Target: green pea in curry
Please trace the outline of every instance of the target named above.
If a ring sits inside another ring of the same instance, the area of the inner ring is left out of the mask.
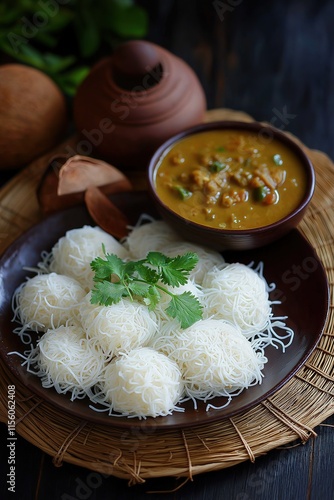
[[[216,228],[231,229],[244,229],[266,226],[286,216],[296,208],[304,196],[306,185],[306,176],[303,166],[295,153],[276,138],[266,144],[256,132],[233,130],[212,130],[194,134],[182,139],[170,147],[160,159],[156,169],[155,180],[157,193],[164,204],[183,217],[199,224]]]

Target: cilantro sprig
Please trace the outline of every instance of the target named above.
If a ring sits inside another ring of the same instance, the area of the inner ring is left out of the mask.
[[[196,297],[190,292],[184,292],[180,294],[174,293],[162,285],[176,287],[186,284],[189,274],[199,261],[196,253],[190,252],[174,257],[169,257],[159,252],[149,252],[144,260],[132,261],[126,261],[113,254],[108,254],[103,246],[104,258],[98,257],[91,262],[91,267],[95,274],[94,279],[95,284],[91,296],[91,303],[107,306],[117,303],[124,297],[144,302],[153,311],[161,299],[161,292],[168,294],[171,298],[166,311],[170,317],[178,319],[182,328],[186,328],[202,318],[202,306]]]

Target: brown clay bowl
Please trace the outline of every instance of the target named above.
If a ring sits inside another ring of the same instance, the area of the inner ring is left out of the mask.
[[[178,232],[187,240],[206,245],[221,251],[226,250],[248,250],[264,246],[277,240],[297,226],[303,217],[313,195],[315,186],[315,176],[314,169],[310,160],[298,144],[285,134],[274,128],[257,122],[248,123],[233,121],[223,121],[203,124],[184,131],[172,137],[156,150],[149,163],[148,170],[148,187],[151,198],[161,216]],[[249,229],[224,229],[211,227],[191,221],[175,212],[161,200],[157,193],[155,181],[158,164],[162,156],[177,142],[194,134],[211,130],[227,130],[253,131],[266,140],[274,139],[282,143],[297,156],[306,174],[306,185],[303,197],[296,208],[276,222],[266,225]]]

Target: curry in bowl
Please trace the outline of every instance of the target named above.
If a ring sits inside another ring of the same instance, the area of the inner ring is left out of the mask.
[[[173,143],[163,152],[156,165],[154,173],[155,190],[162,203],[182,217],[194,223],[218,229],[233,230],[240,230],[258,228],[272,224],[286,217],[300,205],[306,193],[308,180],[307,173],[301,160],[292,148],[275,138],[265,138],[258,131],[234,129],[214,129],[199,132],[186,136]]]

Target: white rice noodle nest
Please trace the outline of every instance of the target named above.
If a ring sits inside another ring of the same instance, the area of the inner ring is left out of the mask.
[[[146,305],[138,303],[126,298],[115,304],[108,306],[103,306],[95,305],[90,303],[91,294],[89,293],[81,303],[79,311],[81,323],[91,343],[101,347],[108,359],[118,355],[121,352],[128,352],[135,348],[146,345],[151,341],[157,330],[157,323],[155,313],[149,311]]]
[[[219,253],[201,246],[183,241],[166,223],[143,216],[122,244],[99,228],[87,226],[67,232],[38,266],[41,273],[20,284],[13,296],[14,319],[21,325],[13,331],[19,334],[23,342],[31,344],[30,350],[18,355],[22,357],[30,372],[37,374],[45,388],[54,387],[58,393],[71,393],[71,400],[88,396],[92,403],[98,403],[111,415],[144,418],[170,415],[173,411],[185,411],[178,405],[189,398],[197,409],[197,400],[207,403],[206,408],[223,408],[236,396],[249,387],[261,383],[263,376],[262,371],[266,361],[265,348],[269,345],[285,350],[293,341],[293,330],[285,324],[285,317],[273,317],[269,293],[275,285],[268,286],[263,276],[263,262],[255,269],[239,263],[227,264]],[[91,263],[97,256],[104,257],[103,244],[107,253],[116,254],[122,259],[144,259],[149,251],[159,251],[172,258],[188,252],[197,252],[199,261],[185,285],[174,287],[158,283],[173,295],[189,292],[195,296],[203,307],[203,319],[183,330],[178,319],[172,319],[166,312],[171,299],[169,293],[161,291],[161,299],[153,312],[149,310],[147,297],[142,304],[125,297],[115,304],[104,306],[91,303],[91,290],[94,285]],[[33,345],[28,331],[46,333]],[[209,401],[217,397],[225,398],[214,406]]]
[[[128,251],[113,237],[98,227],[84,226],[80,228],[67,231],[66,235],[58,240],[47,259],[49,261],[47,270],[73,277],[78,280],[87,292],[93,287],[93,281],[94,273],[89,264],[97,257],[104,257],[102,245],[104,245],[107,253],[117,254],[122,260],[128,258]]]
[[[150,222],[144,223],[140,220],[137,226],[133,227],[129,234],[125,239],[123,243],[124,245],[129,251],[132,259],[144,259],[150,251],[159,251],[164,252],[166,245],[178,241],[182,241],[180,236],[165,222],[160,220],[151,220]]]
[[[193,280],[198,284],[202,284],[204,278],[209,271],[215,266],[221,266],[225,261],[222,255],[216,251],[194,243],[186,242],[175,242],[167,245],[163,250],[164,254],[170,257],[174,257],[189,252],[194,252],[199,256],[199,260],[195,268],[189,273],[189,278]]]
[[[63,394],[71,392],[71,400],[78,398],[82,398],[90,394],[91,388],[97,384],[101,377],[106,364],[106,360],[101,349],[99,349],[94,345],[90,345],[81,327],[75,326],[61,326],[56,329],[50,329],[42,336],[30,358],[29,362],[35,362],[38,369],[37,375],[41,378],[42,386],[46,388],[54,387],[57,392]]]
[[[159,336],[153,346],[159,350],[177,363],[181,371],[185,386],[186,395],[193,400],[196,408],[196,402],[194,398],[198,400],[207,401],[215,397],[224,396],[230,401],[231,397],[238,394],[243,390],[253,385],[261,383],[262,379],[261,371],[267,361],[262,349],[256,353],[251,344],[240,331],[237,327],[222,320],[207,319],[199,322],[184,330],[176,329],[171,326],[169,331],[165,328],[165,335]]]
[[[205,306],[205,317],[212,317],[216,319],[223,319],[231,322],[238,326],[244,335],[250,337],[257,333],[266,329],[270,323],[271,313],[271,305],[268,294],[266,281],[257,274],[254,270],[247,266],[239,263],[225,265],[223,268],[214,268],[207,273],[203,281],[203,288],[205,288],[204,300]]]
[[[110,404],[110,411],[117,412],[124,416],[144,418],[170,415],[174,411],[184,411],[176,406],[183,394],[183,384],[180,370],[175,362],[164,355],[148,347],[142,347],[116,358],[106,368],[102,385],[102,390],[105,395],[104,401]]]
[[[13,295],[13,301],[14,319],[19,321],[23,327],[16,328],[15,332],[22,336],[26,330],[44,332],[51,328],[55,328],[69,323],[73,324],[78,322],[78,304],[83,299],[86,294],[81,285],[74,279],[70,277],[54,273],[37,275],[29,279],[19,286]]]

